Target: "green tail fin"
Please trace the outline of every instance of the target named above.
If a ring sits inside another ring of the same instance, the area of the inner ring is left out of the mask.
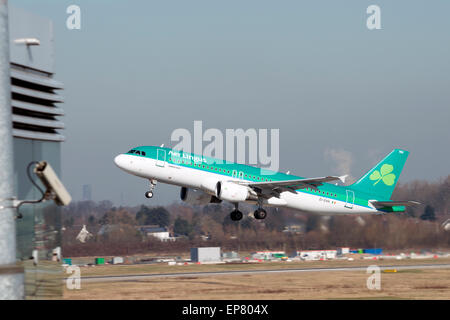
[[[373,194],[376,199],[390,199],[390,198],[398,180],[409,153],[408,151],[397,149],[395,149],[374,167],[361,177],[358,181],[351,185],[351,188],[356,189],[369,194]]]

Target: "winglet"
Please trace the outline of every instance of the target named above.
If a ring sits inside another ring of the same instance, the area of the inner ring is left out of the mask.
[[[340,176],[339,179],[342,183],[345,183],[345,181],[348,176],[348,174],[346,175]]]

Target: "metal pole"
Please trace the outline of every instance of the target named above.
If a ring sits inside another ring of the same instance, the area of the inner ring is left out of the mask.
[[[4,207],[9,207],[12,203],[11,199],[14,195],[13,158],[12,119],[11,110],[10,65],[9,52],[8,4],[7,0],[0,0],[0,205]],[[0,209],[0,299],[23,299],[24,295],[24,278],[23,269],[16,264],[16,240],[15,209],[7,208]]]

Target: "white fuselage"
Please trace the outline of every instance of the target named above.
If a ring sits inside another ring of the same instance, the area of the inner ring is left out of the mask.
[[[234,178],[211,172],[204,171],[150,158],[133,156],[134,155],[121,154],[115,158],[115,162],[120,168],[128,173],[147,179],[154,179],[159,182],[168,184],[195,189],[199,189],[211,193],[217,181],[245,181],[245,179]],[[352,200],[343,201],[330,199],[319,195],[305,193],[300,191],[294,192],[287,192],[281,192],[280,197],[272,197],[264,200],[262,204],[266,206],[285,207],[305,211],[323,214],[372,214],[377,213],[377,209],[362,206],[354,204]],[[257,203],[254,201],[245,201],[249,203]]]

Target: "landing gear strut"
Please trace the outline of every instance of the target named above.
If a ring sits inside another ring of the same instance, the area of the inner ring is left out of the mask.
[[[235,206],[235,210],[233,210],[230,214],[230,216],[231,220],[236,221],[237,221],[241,220],[243,216],[242,212],[238,210],[238,205],[236,202]]]
[[[152,198],[153,196],[153,190],[155,189],[157,182],[156,180],[152,179],[150,181],[150,190],[145,193],[145,197],[148,198]]]

